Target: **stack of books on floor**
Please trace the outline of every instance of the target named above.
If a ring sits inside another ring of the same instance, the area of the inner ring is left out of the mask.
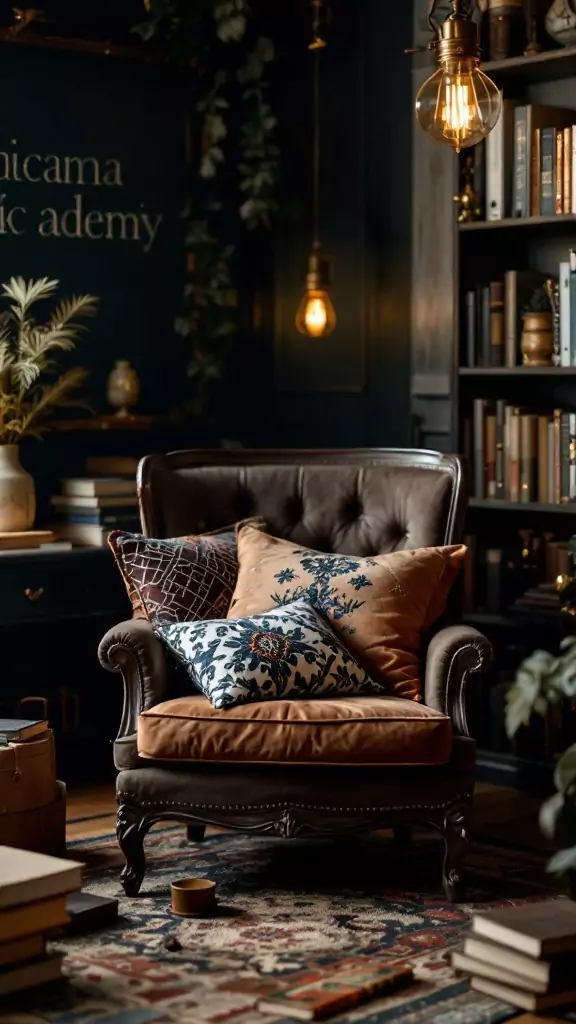
[[[472,989],[528,1011],[535,1012],[576,1003],[576,904],[566,898],[538,903],[533,903],[473,915],[472,934],[465,940],[463,951],[452,954],[452,967],[470,975]]]
[[[139,533],[140,527],[135,473],[124,473],[120,467],[128,464],[128,460],[117,460],[119,468],[115,475],[99,475],[96,467],[104,464],[115,465],[114,460],[93,460],[87,460],[87,469],[92,469],[92,476],[62,479],[62,494],[53,496],[52,503],[55,513],[54,529],[60,539],[81,546],[100,547],[106,545],[108,534],[116,528]]]
[[[46,952],[46,937],[68,924],[67,895],[81,889],[82,864],[10,847],[0,846],[0,997],[48,983],[62,978],[62,954]]]

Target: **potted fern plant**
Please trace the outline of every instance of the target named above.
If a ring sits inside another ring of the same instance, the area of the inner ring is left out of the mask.
[[[26,281],[19,276],[3,284],[1,297],[10,301],[10,307],[0,314],[0,532],[26,531],[33,526],[35,514],[35,490],[32,478],[20,464],[19,443],[26,436],[41,437],[49,428],[49,419],[56,408],[70,406],[73,394],[87,377],[87,370],[77,366],[54,377],[54,358],[57,353],[73,350],[83,328],[76,320],[95,314],[98,300],[89,294],[62,300],[45,323],[38,324],[30,312],[38,301],[52,297],[60,282],[46,278]]]

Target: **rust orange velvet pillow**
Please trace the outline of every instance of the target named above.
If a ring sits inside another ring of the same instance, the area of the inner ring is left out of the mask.
[[[421,700],[420,662],[419,657],[421,632],[433,624],[445,608],[447,597],[467,551],[463,545],[408,550],[367,558],[317,552],[274,537],[246,525],[238,532],[238,579],[228,613],[229,618],[248,617],[305,597],[329,620],[335,632],[375,680],[386,684],[391,694],[409,699]]]

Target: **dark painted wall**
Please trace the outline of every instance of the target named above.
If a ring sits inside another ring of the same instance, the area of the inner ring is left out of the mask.
[[[305,446],[406,445],[409,438],[411,203],[411,65],[403,50],[411,44],[412,20],[411,4],[384,4],[375,0],[332,0],[333,19],[321,68],[322,178],[321,237],[334,262],[335,279],[332,293],[338,317],[336,332],[325,340],[305,339],[296,332],[293,321],[302,286],[311,235],[311,59],[306,47],[310,37],[309,6],[304,2],[272,17],[269,26],[277,45],[275,84],[282,158],[281,206],[275,241],[273,274],[265,267],[264,297],[257,300],[258,326],[252,381],[258,396],[251,432],[254,443]],[[272,309],[266,299],[270,287],[275,295]]]

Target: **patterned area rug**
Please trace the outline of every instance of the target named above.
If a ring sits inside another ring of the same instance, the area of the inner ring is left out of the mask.
[[[442,848],[437,840],[419,836],[411,852],[400,851],[387,836],[337,842],[283,841],[224,834],[211,836],[201,845],[189,844],[180,829],[151,832],[147,841],[148,869],[140,898],[121,901],[121,917],[114,928],[55,944],[67,953],[66,970],[71,984],[21,995],[0,1009],[1,1024],[88,1024],[100,1020],[112,1024],[172,1024],[276,1024],[277,1019],[257,1013],[256,998],[280,988],[287,973],[371,955],[414,966],[416,983],[397,995],[373,1001],[333,1020],[341,1022],[460,1024],[496,1024],[520,1013],[503,1003],[470,992],[466,981],[455,977],[449,966],[449,952],[460,943],[474,909],[541,899],[551,894],[542,856],[477,844],[470,855],[467,902],[457,906],[447,903],[439,888]],[[170,881],[187,874],[198,874],[218,881],[219,909],[211,919],[181,919],[170,915]],[[88,862],[87,889],[98,894],[120,896],[118,873],[121,860],[113,837],[72,844],[71,853]],[[164,942],[177,937],[182,950],[169,953]]]

